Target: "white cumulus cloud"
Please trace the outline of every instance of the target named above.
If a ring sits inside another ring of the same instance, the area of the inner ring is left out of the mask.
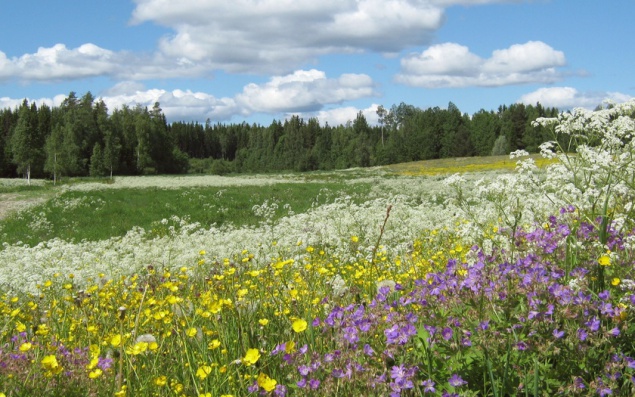
[[[243,92],[236,96],[236,100],[247,109],[253,112],[275,113],[280,112],[303,112],[320,110],[325,104],[333,104],[375,95],[373,80],[366,74],[344,74],[335,79],[327,78],[324,72],[312,69],[310,70],[300,70],[288,75],[272,77],[269,82],[261,85],[251,84],[244,87]]]
[[[38,81],[71,79],[113,74],[116,69],[115,56],[113,52],[104,49],[89,43],[74,49],[68,49],[64,44],[57,44],[52,47],[40,47],[34,54],[26,54],[19,57],[7,58],[5,54],[0,52],[0,79],[15,78],[23,80],[34,80]]]
[[[193,120],[202,121],[208,118],[215,120],[227,120],[236,115],[247,115],[237,105],[233,98],[217,98],[210,94],[188,90],[178,90],[169,91],[162,89],[144,89],[136,83],[126,82],[121,83],[109,90],[105,91],[101,97],[109,109],[121,108],[125,105],[132,107],[139,105],[151,108],[155,102],[159,102],[164,114],[170,121],[185,120]]]
[[[0,50],[0,80],[19,80],[24,82],[74,80],[104,75],[119,80],[140,80],[182,77],[206,77],[216,70],[229,72],[283,74],[315,61],[322,55],[376,52],[393,56],[410,47],[428,45],[434,34],[444,23],[446,8],[458,4],[466,5],[502,2],[507,0],[325,0],[318,2],[311,0],[184,0],[176,1],[154,0],[135,0],[136,5],[131,17],[132,24],[151,23],[166,27],[171,33],[157,39],[156,50],[146,53],[108,50],[90,42],[71,49],[62,43],[39,48],[36,52],[10,58]]]
[[[136,54],[123,51],[115,52],[105,49],[91,43],[87,43],[75,48],[69,49],[63,44],[58,43],[51,47],[40,47],[35,53],[25,54],[19,57],[8,58],[5,53],[0,51],[0,80],[16,79],[23,81],[54,81],[73,80],[101,76],[108,76],[113,78],[134,79],[142,79],[199,76],[207,74],[207,66],[199,64],[195,64],[181,59],[168,58],[158,53],[150,55]]]
[[[133,13],[132,23],[153,22],[171,29],[174,33],[160,39],[159,50],[167,56],[189,59],[196,62],[207,62],[215,68],[236,72],[256,71],[281,72],[302,64],[324,54],[375,51],[385,53],[394,53],[410,46],[427,44],[435,31],[441,26],[444,19],[444,8],[430,0],[326,0],[318,2],[311,0],[243,0],[228,2],[224,0],[183,0],[178,2],[159,0],[136,0],[137,5]]]
[[[349,122],[353,122],[356,118],[358,113],[361,111],[370,126],[378,124],[378,117],[376,112],[379,105],[373,104],[366,109],[359,109],[355,107],[349,106],[325,110],[322,110],[311,115],[311,116],[315,117],[323,124],[327,123],[332,126],[345,125]]]
[[[231,97],[218,98],[208,93],[185,90],[146,89],[141,83],[133,81],[121,82],[99,94],[110,110],[120,108],[124,105],[133,107],[138,105],[152,107],[158,101],[164,113],[169,120],[193,120],[202,121],[208,118],[217,121],[224,121],[236,116],[244,117],[255,113],[274,114],[289,114],[304,113],[310,117],[317,114],[327,106],[340,104],[346,101],[375,96],[374,83],[369,76],[361,74],[343,74],[336,78],[330,78],[322,71],[313,69],[309,70],[299,70],[287,75],[275,76],[263,84],[252,83],[245,86],[242,91]]]
[[[553,107],[561,109],[570,109],[578,107],[592,109],[605,102],[622,103],[634,98],[629,95],[617,92],[581,92],[572,87],[545,87],[522,96],[517,102],[527,104],[535,104],[538,102],[547,107]]]
[[[421,53],[408,56],[401,60],[401,71],[396,77],[396,81],[407,85],[428,88],[479,86],[483,87],[535,83],[552,83],[561,79],[561,74],[555,69],[566,64],[565,56],[563,52],[555,50],[545,43],[538,41],[530,41],[524,44],[515,44],[506,49],[495,50],[490,58],[484,59],[471,52],[468,47],[454,43],[446,43],[432,46]]]

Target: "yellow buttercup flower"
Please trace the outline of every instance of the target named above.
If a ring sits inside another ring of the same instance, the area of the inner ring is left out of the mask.
[[[97,378],[102,375],[103,371],[101,369],[97,368],[93,370],[88,375],[90,379],[94,379]]]
[[[306,330],[308,325],[308,323],[303,319],[297,319],[292,323],[292,327],[295,333],[300,333]]]
[[[145,352],[148,348],[149,344],[146,342],[138,342],[134,345],[126,349],[126,353],[130,355],[138,355]]]
[[[22,323],[18,321],[16,324],[15,328],[17,332],[24,332],[26,330],[26,326]]]
[[[122,385],[121,390],[115,393],[115,397],[122,397],[126,396],[127,391],[127,387],[126,385]]]
[[[201,380],[203,380],[208,377],[212,370],[212,367],[207,365],[206,365],[199,367],[196,373],[196,376]]]
[[[259,360],[260,356],[258,349],[250,349],[246,352],[245,356],[242,361],[245,365],[249,366],[254,364]]]
[[[114,335],[114,336],[110,338],[110,343],[112,347],[119,347],[121,344],[122,340],[121,335]]]
[[[294,341],[290,341],[285,344],[285,352],[289,354],[294,352],[295,350],[295,343]]]
[[[160,386],[161,387],[166,385],[167,383],[167,377],[164,375],[156,378],[155,377],[154,383],[156,386]]]
[[[24,342],[26,343],[21,344],[19,348],[19,349],[21,352],[25,352],[31,349],[32,348],[32,344],[28,342]]]
[[[604,266],[610,266],[611,264],[611,260],[609,256],[607,255],[602,255],[598,260],[599,265]]]
[[[46,370],[47,370],[47,376],[50,376],[59,374],[63,369],[61,365],[59,365],[55,355],[48,355],[43,358],[41,362],[41,366]]]
[[[276,380],[271,378],[265,374],[261,372],[257,379],[257,384],[266,391],[270,392],[274,390],[277,384]]]
[[[92,370],[97,366],[99,362],[99,358],[96,356],[94,357],[93,357],[88,365],[87,364],[87,369]]]

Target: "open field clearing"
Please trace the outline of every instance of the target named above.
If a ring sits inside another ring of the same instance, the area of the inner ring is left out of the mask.
[[[384,167],[385,170],[396,173],[400,175],[421,176],[429,176],[450,175],[456,173],[497,172],[509,172],[514,171],[517,165],[517,161],[506,156],[489,156],[485,157],[479,157],[451,158],[396,164]],[[544,158],[539,155],[527,156],[533,159],[537,167],[542,168],[549,164],[553,163],[553,160]]]
[[[47,184],[27,193],[46,198],[42,203],[14,212],[0,222],[4,244],[0,253],[0,396],[209,396],[284,395],[471,396],[633,395],[635,391],[635,240],[633,216],[635,189],[634,102],[595,112],[580,111],[541,122],[579,140],[575,157],[552,143],[541,146],[544,162],[519,151],[504,158],[466,160],[331,172],[267,176],[115,178],[113,182],[78,181],[54,187]],[[29,188],[6,187],[10,195]]]

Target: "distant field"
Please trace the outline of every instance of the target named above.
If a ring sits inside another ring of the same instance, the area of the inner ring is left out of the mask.
[[[402,175],[415,175],[430,176],[457,173],[482,172],[485,171],[512,171],[516,167],[517,159],[510,159],[508,155],[504,156],[472,157],[440,159],[403,163],[383,167],[387,170]],[[543,158],[539,155],[531,155],[538,167],[543,167],[555,161]]]
[[[323,200],[349,195],[365,197],[373,185],[372,178],[392,178],[396,176],[436,176],[455,173],[486,172],[496,170],[512,170],[516,162],[507,156],[495,156],[421,161],[367,169],[358,168],[340,171],[251,176],[240,175],[227,177],[201,176],[115,177],[114,181],[86,178],[66,180],[54,187],[50,181],[36,180],[29,187],[23,179],[0,180],[0,226],[6,243],[22,242],[31,245],[56,237],[73,240],[97,240],[124,234],[134,226],[151,229],[154,223],[174,215],[205,225],[231,223],[235,225],[257,223],[258,219],[253,214],[250,208],[267,200],[276,200],[289,206],[295,212],[304,212],[321,196]],[[38,224],[43,213],[47,221]],[[14,215],[20,210],[28,209],[19,215]],[[277,216],[284,214],[281,207]]]

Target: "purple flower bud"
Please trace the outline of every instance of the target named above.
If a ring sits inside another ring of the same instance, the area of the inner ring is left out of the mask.
[[[478,328],[482,331],[487,330],[489,327],[489,320],[486,320],[479,323]]]

